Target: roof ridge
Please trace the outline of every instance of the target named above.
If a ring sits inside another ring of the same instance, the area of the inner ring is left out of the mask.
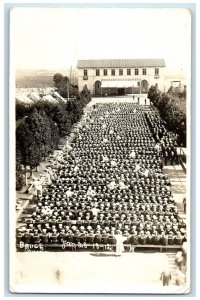
[[[149,58],[141,59],[143,58],[138,58],[136,59],[86,59],[78,60],[77,64],[77,68],[98,68],[105,67],[109,68],[120,67],[124,68],[127,67],[165,67],[165,60],[162,58]]]

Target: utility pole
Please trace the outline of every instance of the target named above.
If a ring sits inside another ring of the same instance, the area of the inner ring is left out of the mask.
[[[69,102],[69,86],[71,82],[71,77],[72,67],[71,65],[70,72],[67,86],[68,88],[67,87],[68,100]]]
[[[70,69],[70,73],[69,80],[71,84],[71,79],[72,69],[72,65]]]
[[[68,102],[69,100],[69,80],[68,78],[67,85],[67,92]]]

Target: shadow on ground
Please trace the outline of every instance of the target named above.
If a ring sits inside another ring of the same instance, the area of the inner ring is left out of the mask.
[[[117,255],[112,253],[106,253],[100,252],[102,253],[90,253],[91,256],[100,257],[117,257]]]

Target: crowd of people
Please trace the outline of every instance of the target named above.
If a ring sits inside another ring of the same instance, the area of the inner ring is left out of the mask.
[[[139,104],[129,103],[100,103],[94,105],[89,113],[82,118],[81,122],[73,134],[73,141],[67,145],[49,174],[48,183],[41,193],[37,195],[37,205],[32,215],[25,220],[25,225],[17,229],[17,245],[21,242],[37,244],[41,243],[48,244],[76,243],[115,245],[119,235],[123,236],[123,244],[138,245],[150,244],[157,245],[181,245],[186,239],[186,225],[179,215],[177,207],[170,189],[171,184],[168,178],[162,171],[163,165],[177,162],[176,144],[171,140],[164,123],[153,109],[147,112]]]
[[[170,136],[165,127],[166,123],[166,122],[159,117],[159,113],[155,111],[154,111],[150,113],[146,113],[146,116],[148,124],[154,139],[157,143],[156,148],[165,165],[172,164],[170,165],[176,164],[178,163],[177,144],[176,140],[172,141],[170,138]]]

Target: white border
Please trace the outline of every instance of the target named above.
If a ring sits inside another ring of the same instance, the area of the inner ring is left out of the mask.
[[[197,5],[196,15],[197,23],[196,29],[198,33],[197,34],[197,42],[196,40],[197,45],[196,47],[197,51],[196,53],[200,53],[199,40],[199,30],[200,26],[199,22],[200,12],[200,7],[198,1],[176,1],[176,3],[196,3]],[[198,269],[199,263],[199,235],[197,235],[197,262],[196,260],[197,266],[197,293],[196,297],[199,296],[199,288],[198,284],[199,280],[199,267]],[[198,185],[199,184],[198,179],[198,173],[196,179],[197,201],[196,205],[197,219],[197,228],[199,228],[199,218],[198,213],[200,207],[198,199],[199,192]],[[0,14],[1,25],[2,25],[4,19],[3,12],[3,3],[27,3],[27,1],[8,1],[4,0],[0,4],[1,16]],[[197,98],[196,105],[196,110],[197,114],[196,125],[197,131],[200,124],[198,124],[199,120],[198,113],[200,111],[199,102],[199,89],[197,89],[196,100]],[[196,60],[197,72],[196,81],[198,85],[199,75],[199,59],[197,54]],[[4,104],[2,100],[0,110],[2,114],[1,119],[2,125],[4,122]],[[196,138],[197,154],[200,151],[199,147],[199,137],[197,133]],[[3,47],[0,47],[2,67],[4,62],[3,57],[4,51]],[[1,204],[1,210],[2,216],[1,220],[3,226],[4,222],[3,217],[3,213],[2,201]],[[3,82],[3,71],[1,68],[0,75],[0,82]],[[196,167],[198,171],[199,161],[199,155],[197,155]],[[3,138],[3,132],[4,126],[0,126],[0,132]],[[2,178],[2,183],[4,178],[3,171],[3,164],[1,164]],[[3,32],[4,28],[0,25],[0,33],[2,33],[1,37],[3,37]],[[4,94],[2,88],[0,91],[1,99],[3,99]],[[33,3],[43,3],[46,1],[30,1]],[[121,1],[110,1],[110,3],[121,3]],[[126,3],[138,3],[135,1],[126,1]],[[2,267],[4,262],[4,257],[5,256],[1,255],[2,259]],[[59,3],[71,3],[64,1],[60,0]],[[53,1],[49,0],[48,3],[56,3]],[[154,1],[154,3],[160,3],[162,1]],[[1,254],[4,254],[1,246]],[[149,1],[145,1],[145,3],[152,3]],[[79,1],[79,3],[84,3],[84,1]],[[139,299],[144,299],[144,297],[139,297]],[[58,297],[53,297],[54,299],[58,299]],[[77,297],[73,297],[73,299],[77,299]],[[166,3],[166,1],[164,1],[161,3]],[[91,3],[88,0],[87,3]],[[1,283],[1,289],[3,286]],[[4,299],[3,293],[1,293]],[[7,297],[8,300],[11,297]],[[119,296],[118,299],[122,299]],[[187,297],[190,298],[195,298],[193,297]],[[97,3],[102,3],[98,1]],[[3,227],[1,225],[1,230]],[[3,155],[0,156],[3,158]],[[2,44],[4,44],[4,40]],[[195,112],[192,113],[195,114]],[[2,146],[1,149],[2,151]],[[40,298],[42,297],[37,297]]]

